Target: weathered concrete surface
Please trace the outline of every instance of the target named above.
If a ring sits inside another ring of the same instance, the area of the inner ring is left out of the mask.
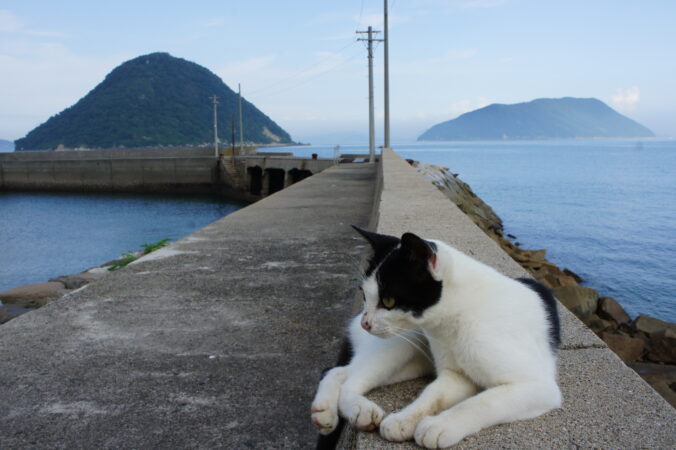
[[[567,448],[676,448],[676,411],[632,370],[625,365],[601,340],[561,305],[563,343],[559,361],[559,377],[564,399],[564,407],[533,420],[496,426],[485,430],[460,442],[456,448],[469,449],[507,448],[520,449]],[[386,149],[383,155],[382,180],[377,231],[397,236],[406,231],[412,231],[430,238],[441,239],[510,276],[528,276],[526,272],[491,240],[433,185],[392,151]],[[429,380],[416,380],[377,390],[368,396],[391,412],[400,409],[410,402]],[[413,442],[398,444],[385,441],[376,433],[357,433],[347,427],[338,446],[345,449],[401,449],[417,448]]]
[[[51,151],[6,153],[0,155],[0,188],[16,190],[114,191],[144,192],[185,191],[212,191],[217,178],[216,161],[210,148],[174,148],[172,149],[146,149],[73,151],[55,152]]]
[[[322,369],[334,362],[354,294],[363,244],[348,225],[368,225],[375,185],[375,166],[354,164],[334,167],[220,220],[191,235],[34,312],[18,317],[0,328],[0,448],[230,448],[312,448],[317,437],[309,418],[309,406]]]
[[[259,168],[266,178],[270,171],[281,170],[285,179],[280,189],[289,185],[304,177],[298,176],[297,172],[318,173],[336,164],[335,160],[325,158],[319,159],[250,154],[233,157],[223,157],[219,165],[212,148],[158,148],[154,149],[135,149],[68,151],[59,152],[49,151],[0,153],[0,190],[48,190],[126,192],[215,192],[222,191],[229,195],[249,201],[260,199],[260,194],[248,195],[251,186],[249,168]],[[228,153],[228,149],[220,149],[221,155]],[[256,150],[248,148],[247,153]]]

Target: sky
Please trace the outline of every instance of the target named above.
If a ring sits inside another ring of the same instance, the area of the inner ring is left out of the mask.
[[[371,26],[382,31],[383,0],[342,0],[333,2],[312,0],[142,1],[49,1],[1,0],[0,5],[0,139],[15,140],[89,93],[116,66],[139,55],[161,51],[204,65],[235,90],[240,82],[243,96],[287,130],[296,141],[324,144],[368,143],[368,63],[365,45],[354,32]],[[412,141],[429,127],[491,103],[517,103],[545,97],[596,97],[663,137],[676,137],[676,0],[389,0],[390,107],[392,143]],[[381,143],[383,108],[383,49],[380,43],[374,53],[376,140]]]

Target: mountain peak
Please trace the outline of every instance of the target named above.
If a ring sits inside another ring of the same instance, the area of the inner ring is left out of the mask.
[[[231,137],[233,122],[239,119],[237,94],[216,75],[204,67],[165,52],[156,52],[134,58],[119,65],[108,74],[103,81],[74,105],[57,114],[16,142],[17,150],[52,150],[61,145],[70,148],[82,147],[97,148],[184,145],[197,145],[213,141],[212,95],[218,96],[218,126],[221,136]],[[245,141],[259,143],[292,143],[289,134],[267,116],[243,98],[242,111]],[[239,140],[239,127],[235,126],[236,139]]]

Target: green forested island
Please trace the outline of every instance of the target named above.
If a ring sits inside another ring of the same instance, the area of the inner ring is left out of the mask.
[[[239,142],[239,129],[238,96],[219,77],[200,65],[165,53],[152,53],[125,62],[109,73],[102,82],[75,104],[52,117],[22,138],[15,141],[16,150],[53,150],[60,146],[68,148],[100,148],[193,145],[213,142],[213,117],[211,96],[218,96],[218,126],[220,139],[226,143],[231,140],[234,119],[236,138]],[[289,134],[252,104],[242,98],[244,141],[262,144],[277,143],[293,143]]]
[[[586,99],[566,97],[558,99],[537,99],[529,102],[509,105],[503,104],[492,104],[483,108],[463,114],[455,119],[438,124],[423,133],[417,140],[421,141],[477,140],[528,139],[618,138],[654,137],[653,132],[639,123],[620,114],[601,101],[593,98]]]

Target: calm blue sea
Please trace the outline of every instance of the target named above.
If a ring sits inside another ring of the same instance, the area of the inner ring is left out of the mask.
[[[676,140],[576,140],[572,141],[525,141],[424,143],[392,145],[402,157],[447,166],[471,186],[476,193],[493,208],[504,221],[506,232],[515,235],[524,248],[533,249],[546,248],[550,260],[579,274],[585,279],[585,284],[598,290],[605,296],[615,297],[633,317],[641,312],[676,323],[676,167]],[[292,151],[298,155],[333,156],[333,146],[310,146],[280,149],[276,151]],[[367,152],[365,146],[342,146],[341,153]]]
[[[502,217],[507,232],[515,235],[524,248],[547,248],[549,259],[580,274],[586,280],[585,284],[619,300],[632,315],[643,313],[676,322],[676,199],[676,141],[557,141],[420,143],[395,145],[395,149],[404,157],[447,166],[469,184]],[[121,253],[164,238],[179,239],[242,206],[216,197],[79,194],[0,193],[0,291],[25,283],[40,282],[59,275],[75,273],[118,257]],[[333,146],[279,148],[273,151],[292,151],[298,155],[333,156]],[[367,151],[365,146],[342,146],[342,153]]]
[[[57,276],[76,273],[119,257],[123,252],[140,249],[141,244],[155,242],[163,238],[179,239],[242,207],[241,203],[225,200],[217,196],[96,194],[45,193],[16,193],[0,192],[0,292],[22,284],[46,281]]]

